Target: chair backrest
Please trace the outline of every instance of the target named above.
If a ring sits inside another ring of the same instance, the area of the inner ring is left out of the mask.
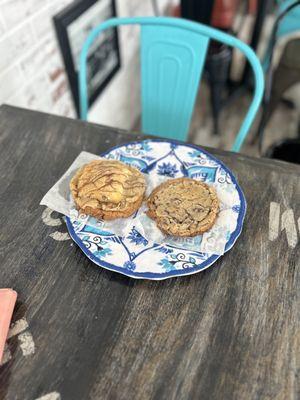
[[[186,139],[201,76],[210,38],[239,49],[247,58],[254,72],[254,78],[255,86],[253,99],[236,138],[232,150],[238,152],[244,140],[254,119],[262,98],[264,87],[264,79],[262,69],[258,58],[250,47],[238,39],[213,28],[201,24],[178,18],[164,17],[136,17],[134,18],[114,18],[106,21],[91,31],[83,46],[80,56],[79,87],[80,109],[81,119],[87,120],[88,105],[87,88],[87,75],[86,66],[89,48],[102,31],[121,25],[141,25],[141,49],[142,129],[144,133],[152,134],[182,140]]]
[[[270,95],[271,85],[272,80],[273,56],[277,41],[280,37],[285,36],[294,32],[300,31],[300,0],[282,0],[277,2],[279,6],[277,11],[277,15],[273,25],[272,30],[268,44],[265,53],[263,57],[262,65],[265,72],[266,77],[266,81],[265,100]]]

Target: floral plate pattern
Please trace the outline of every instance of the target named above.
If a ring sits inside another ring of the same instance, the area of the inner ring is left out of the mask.
[[[102,267],[134,278],[159,280],[177,276],[193,274],[203,270],[212,265],[221,255],[216,255],[187,250],[187,248],[159,244],[151,242],[151,238],[143,237],[139,231],[133,227],[128,235],[123,238],[95,227],[85,225],[84,219],[67,216],[66,221],[69,232],[72,238],[89,258],[96,264]],[[234,176],[224,164],[205,151],[196,146],[158,139],[130,143],[116,147],[101,155],[109,159],[116,159],[136,167],[143,173],[174,178],[184,176],[210,183],[216,183],[222,186],[236,201],[231,210],[233,214],[231,232],[226,244],[225,251],[230,250],[241,232],[246,209],[245,197]]]

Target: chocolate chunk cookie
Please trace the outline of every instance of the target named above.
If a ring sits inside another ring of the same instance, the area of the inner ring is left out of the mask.
[[[219,202],[214,188],[202,182],[187,178],[179,178],[175,179],[171,179],[163,183],[153,190],[147,201],[148,208],[147,215],[155,221],[160,230],[167,234],[175,236],[190,237],[202,234],[212,227],[216,219],[219,209]]]
[[[111,220],[117,218],[125,218],[130,216],[140,207],[143,200],[146,186],[145,178],[141,172],[135,168],[118,161],[112,160],[101,159],[89,163],[80,168],[70,182],[70,187],[77,209],[81,212],[99,218],[106,220]]]

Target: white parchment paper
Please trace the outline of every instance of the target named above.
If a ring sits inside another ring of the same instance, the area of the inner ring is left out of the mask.
[[[220,255],[224,254],[226,243],[235,224],[231,207],[236,200],[229,195],[230,191],[224,189],[224,185],[213,184],[217,192],[220,203],[220,211],[215,224],[209,231],[201,235],[191,238],[178,238],[165,235],[157,228],[156,223],[145,214],[147,208],[145,202],[142,206],[133,216],[123,219],[122,218],[111,221],[104,221],[85,215],[80,215],[74,206],[70,193],[69,184],[72,177],[78,168],[87,163],[93,160],[100,159],[100,157],[90,153],[82,151],[68,169],[58,181],[46,194],[41,201],[40,204],[48,207],[73,219],[80,219],[81,223],[101,229],[126,238],[134,228],[136,230],[149,241],[167,245],[171,245],[183,248],[188,250]],[[147,186],[146,195],[149,195],[154,188],[164,181],[171,178],[160,177],[156,174],[145,175]]]

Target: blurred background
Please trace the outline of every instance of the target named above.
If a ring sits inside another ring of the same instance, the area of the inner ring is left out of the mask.
[[[181,17],[204,23],[235,35],[250,45],[257,53],[263,66],[267,83],[265,96],[260,112],[242,151],[248,155],[271,154],[273,145],[280,140],[299,137],[300,81],[300,1],[248,0],[180,0],[89,0],[81,1],[59,0],[0,0],[0,102],[72,118],[78,118],[76,93],[77,65],[80,49],[90,30],[102,21],[110,17],[163,15]],[[252,75],[241,55],[225,46],[211,43],[189,133],[189,140],[197,144],[229,149],[237,132],[252,97]],[[91,55],[89,72],[94,91],[90,107],[88,120],[97,123],[132,130],[140,130],[140,92],[139,33],[138,28],[130,26],[119,29],[117,37],[113,34],[100,38]],[[259,141],[262,148],[259,153]]]

